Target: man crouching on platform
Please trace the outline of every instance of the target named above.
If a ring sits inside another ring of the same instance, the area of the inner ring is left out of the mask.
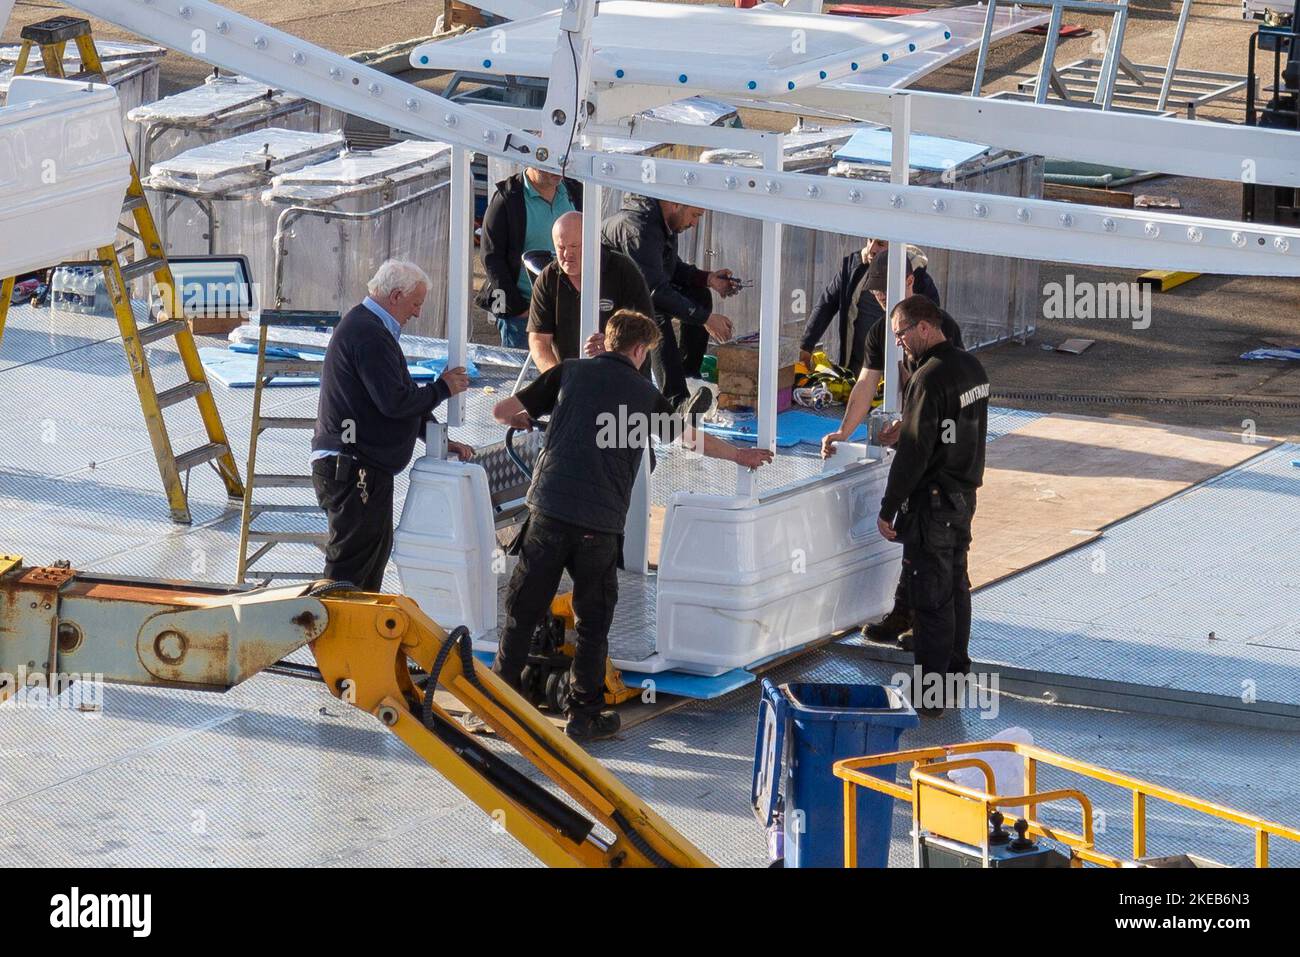
[[[649,316],[623,309],[609,319],[604,333],[607,351],[590,359],[569,359],[549,369],[526,388],[495,405],[494,416],[502,424],[528,429],[540,416],[551,416],[527,498],[530,515],[516,547],[520,559],[507,586],[507,615],[493,670],[518,690],[535,628],[547,611],[566,570],[573,582],[573,604],[577,637],[569,685],[567,734],[578,742],[606,738],[619,731],[619,714],[603,710],[608,634],[618,596],[617,568],[621,565],[623,531],[637,472],[650,434],[668,442],[680,436],[708,456],[732,461],[752,469],[771,461],[771,450],[735,447],[692,427],[638,370],[661,336],[659,326]],[[626,423],[624,435],[611,423]]]

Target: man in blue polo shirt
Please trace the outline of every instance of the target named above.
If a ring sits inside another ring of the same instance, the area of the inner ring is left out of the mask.
[[[476,297],[477,304],[492,314],[497,323],[503,347],[528,348],[527,324],[532,286],[527,270],[522,267],[523,253],[535,250],[553,251],[552,228],[559,216],[582,208],[582,192],[580,183],[543,170],[530,167],[500,182],[483,218],[480,245],[486,277]]]

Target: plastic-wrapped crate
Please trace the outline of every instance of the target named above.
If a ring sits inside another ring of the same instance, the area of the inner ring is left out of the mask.
[[[201,145],[228,139],[254,130],[270,128],[325,133],[342,129],[342,114],[291,93],[280,91],[241,76],[217,74],[208,77],[202,85],[130,110],[126,115],[139,147],[135,155],[142,174],[154,164]]]
[[[928,271],[939,289],[941,304],[961,326],[965,343],[971,349],[1009,339],[1023,339],[1034,331],[1040,300],[1037,261],[927,247]],[[913,133],[910,145],[911,184],[962,191],[1025,197],[1041,197],[1043,169],[1040,157]],[[888,182],[892,134],[883,128],[861,131],[836,155],[840,162],[829,174]]]
[[[275,261],[267,302],[294,309],[346,311],[364,296],[366,283],[385,258],[413,260],[427,271],[432,282],[422,314],[407,326],[411,334],[441,338],[446,332],[448,277],[446,267],[449,232],[449,182],[450,146],[440,142],[406,141],[372,151],[348,151],[335,158],[276,176],[261,197],[274,219]]]
[[[938,286],[943,307],[960,323],[968,349],[1030,334],[1034,329],[1038,303],[1037,262],[927,247],[928,271]],[[1041,196],[1042,159],[914,133],[911,145],[912,184],[1002,195]],[[756,282],[733,298],[717,301],[717,307],[732,319],[737,336],[758,331],[761,257],[761,221],[707,211],[687,243],[692,252],[686,257],[704,269],[730,268],[736,276]],[[795,227],[783,230],[782,334],[798,334],[845,255],[862,248],[870,234],[870,223],[864,221],[864,235],[854,236]],[[828,174],[888,182],[890,161],[890,131],[872,125],[788,134],[784,156],[790,168],[813,173],[823,168]],[[758,158],[739,150],[714,150],[702,157],[709,161],[757,167]],[[840,356],[839,324],[833,322],[821,339],[829,356]]]
[[[259,201],[262,193],[277,175],[336,156],[345,147],[342,134],[273,129],[256,130],[233,138],[200,146],[154,165],[143,182],[152,207],[164,213],[156,220],[168,255],[246,255],[259,292],[258,301],[264,304],[272,275],[272,245],[277,211]]]

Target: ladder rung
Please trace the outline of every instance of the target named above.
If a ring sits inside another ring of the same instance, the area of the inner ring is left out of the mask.
[[[313,513],[324,514],[324,510],[321,506],[314,504],[289,504],[267,503],[251,503],[250,510],[254,515],[267,514],[288,514],[293,513],[308,514]]]
[[[191,381],[184,382],[177,386],[158,393],[157,400],[160,408],[166,408],[209,391],[207,381]]]
[[[260,417],[259,422],[259,432],[271,429],[314,429],[316,422],[316,418],[280,417]]]
[[[146,206],[148,200],[143,196],[139,196],[127,195],[123,204],[122,209],[122,213],[129,213],[139,208]]]
[[[170,319],[137,328],[137,339],[143,346],[174,335],[187,328],[186,321],[178,319]]]
[[[50,46],[57,43],[74,41],[81,36],[89,36],[91,32],[90,22],[84,18],[67,15],[58,15],[23,27],[19,37],[40,46]]]
[[[255,488],[313,488],[313,477],[309,475],[269,474],[258,474],[253,476],[251,480]]]
[[[129,282],[137,278],[154,272],[166,265],[166,260],[160,257],[149,257],[142,260],[120,266],[124,281]]]
[[[178,471],[184,472],[198,465],[212,460],[229,453],[228,447],[220,443],[210,443],[177,456],[175,463]]]
[[[312,544],[325,545],[328,539],[328,533],[308,532],[284,532],[262,531],[250,529],[248,533],[248,541],[255,542]]]

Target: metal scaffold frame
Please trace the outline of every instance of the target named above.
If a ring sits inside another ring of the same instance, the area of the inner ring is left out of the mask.
[[[760,342],[760,445],[774,440],[775,377],[780,226],[797,225],[856,234],[869,218],[874,235],[891,240],[1018,257],[1144,269],[1175,269],[1233,274],[1300,275],[1300,230],[973,193],[955,197],[948,191],[907,184],[905,138],[895,149],[892,183],[841,180],[780,170],[780,147],[763,148],[764,170],[748,171],[678,160],[638,157],[578,146],[583,133],[612,134],[587,123],[601,118],[601,100],[663,102],[669,91],[643,85],[587,82],[594,0],[569,0],[561,14],[546,107],[529,127],[518,127],[526,111],[465,107],[204,0],[174,6],[149,0],[78,0],[77,7],[155,41],[191,50],[216,65],[411,134],[452,143],[449,323],[450,362],[463,364],[468,340],[470,156],[475,151],[566,173],[596,188],[613,187],[763,220],[764,301]],[[1243,154],[1255,159],[1257,180],[1300,183],[1300,134],[1115,113],[890,90],[839,91],[811,86],[780,98],[788,104],[812,104],[849,119],[904,120],[917,130],[957,135],[1029,152],[1097,157],[1142,168],[1236,180]],[[638,123],[635,133],[681,144],[699,140],[698,128],[649,120]],[[593,325],[598,292],[585,285],[582,297],[585,324]],[[450,402],[446,426],[461,425],[464,405],[457,396]],[[586,226],[589,240],[600,226],[594,215]],[[1122,4],[1099,4],[1122,19]],[[744,96],[740,89],[692,90]],[[1120,36],[1111,37],[1117,70]]]

